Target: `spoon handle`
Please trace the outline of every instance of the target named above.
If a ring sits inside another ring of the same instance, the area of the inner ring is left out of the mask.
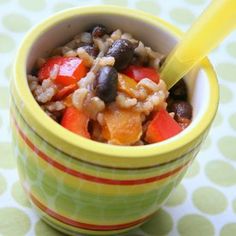
[[[205,10],[186,33],[181,40],[167,58],[161,69],[161,78],[163,78],[167,85],[168,89],[169,89],[185,75],[214,48],[232,31],[236,28],[236,0],[212,0],[212,2]]]

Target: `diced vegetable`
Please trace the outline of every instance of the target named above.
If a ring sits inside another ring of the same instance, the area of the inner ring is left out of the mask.
[[[177,121],[181,128],[184,129],[188,127],[190,125],[191,121],[190,119],[184,118],[179,118],[178,121]]]
[[[51,72],[56,65],[60,66],[63,61],[64,57],[59,57],[60,56],[56,57],[53,57],[48,59],[43,65],[40,69],[38,73],[38,77],[40,81],[44,81],[42,80],[47,79],[50,77]]]
[[[64,98],[63,101],[63,102],[66,107],[70,107],[73,106],[72,99],[72,94],[70,94],[70,95]]]
[[[72,106],[71,107],[67,107],[61,121],[61,125],[65,128],[77,134],[90,139],[90,135],[88,131],[88,126],[89,118],[84,112],[77,109]]]
[[[61,89],[57,92],[53,98],[54,101],[61,100],[68,96],[68,95],[72,93],[78,88],[77,84],[73,84],[66,86]]]
[[[133,92],[136,88],[137,82],[133,79],[123,74],[120,74],[120,76],[118,76],[118,91],[120,91],[125,93],[130,96],[133,96],[134,94]]]
[[[191,120],[192,116],[192,107],[190,103],[186,101],[176,100],[177,101],[173,101],[168,107],[168,111],[176,113],[174,118],[178,123],[181,118],[186,118],[190,120]]]
[[[104,118],[105,126],[101,127],[104,129],[102,131],[103,137],[109,141],[114,144],[125,145],[129,145],[134,143],[137,142],[142,134],[142,125],[140,113],[134,112],[130,110],[124,110],[116,108],[116,109],[111,110],[107,109],[104,113]]]
[[[132,78],[137,82],[138,82],[144,78],[147,78],[155,82],[155,83],[159,83],[159,77],[160,77],[158,73],[155,68],[149,67],[145,67],[133,65],[130,65],[128,68],[123,71],[124,74]]]
[[[43,65],[38,74],[38,76],[41,81],[45,79],[48,79],[51,75],[51,74],[55,73],[55,80],[54,80],[56,84],[60,84],[66,86],[72,84],[74,84],[87,74],[87,69],[80,58],[76,57],[54,57],[56,58],[51,58],[47,60],[47,62]]]
[[[146,134],[145,139],[148,143],[152,143],[159,142],[165,140],[174,136],[182,131],[182,129],[178,123],[172,118],[166,110],[162,110],[158,112],[148,126]]]

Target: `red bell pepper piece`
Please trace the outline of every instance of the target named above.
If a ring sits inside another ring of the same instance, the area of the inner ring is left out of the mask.
[[[77,134],[90,139],[90,135],[88,131],[88,126],[89,118],[84,112],[79,110],[72,106],[73,107],[67,107],[65,111],[61,121],[61,125],[65,128]]]
[[[130,65],[129,67],[125,69],[122,73],[132,78],[137,82],[138,82],[144,78],[147,78],[153,81],[158,84],[159,82],[159,77],[160,77],[158,72],[157,72],[155,68],[149,67],[145,67],[133,65]]]
[[[50,74],[52,70],[55,65],[60,65],[64,59],[65,58],[57,56],[59,57],[54,57],[50,58],[43,64],[38,73],[38,77],[40,81],[44,81],[42,80],[47,79],[50,77]]]
[[[66,97],[72,93],[78,88],[77,84],[73,84],[66,86],[61,89],[57,92],[53,98],[53,101],[56,101],[64,99]]]
[[[178,123],[172,118],[166,110],[162,110],[158,112],[157,113],[154,118],[150,123],[148,126],[146,133],[145,140],[149,143],[154,143],[159,142],[165,140],[174,136],[182,131],[182,129]]]
[[[66,86],[72,84],[74,84],[87,74],[88,69],[85,66],[80,58],[76,57],[54,57],[56,58],[51,58],[47,60],[47,61],[41,68],[38,73],[38,76],[41,81],[50,77],[50,74],[54,68],[54,66],[58,66],[58,72],[54,81],[56,84],[60,84]]]

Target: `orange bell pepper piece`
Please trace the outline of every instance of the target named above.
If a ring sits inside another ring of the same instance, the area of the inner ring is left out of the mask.
[[[123,74],[120,74],[119,78],[118,76],[118,91],[124,92],[125,93],[130,96],[134,96],[134,91],[136,88],[137,82],[133,79]]]
[[[104,118],[105,124],[102,128],[102,131],[103,137],[109,141],[114,144],[123,145],[130,145],[138,141],[140,138],[142,134],[142,125],[140,113],[134,112],[129,110],[121,109],[115,108],[117,109],[111,110],[107,109],[104,113]]]

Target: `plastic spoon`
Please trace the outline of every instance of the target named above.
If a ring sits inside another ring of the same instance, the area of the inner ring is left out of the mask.
[[[194,23],[174,49],[169,55],[161,68],[161,76],[167,84],[168,90],[185,75],[215,47],[231,32],[236,28],[236,0],[212,0],[212,2]]]

